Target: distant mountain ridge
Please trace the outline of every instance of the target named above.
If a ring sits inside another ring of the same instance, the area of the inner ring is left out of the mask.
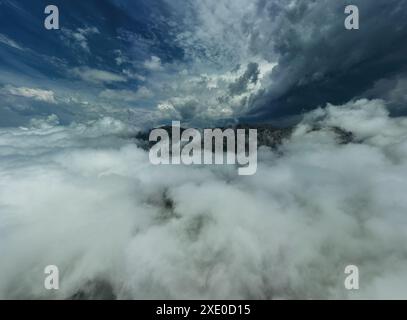
[[[277,148],[282,144],[284,139],[288,139],[291,135],[295,127],[278,128],[272,125],[266,124],[255,125],[243,124],[238,124],[240,125],[225,127],[220,127],[221,130],[232,129],[235,133],[239,129],[245,129],[247,133],[249,129],[257,129],[257,143],[258,147],[265,146],[273,149]],[[149,136],[152,130],[157,129],[164,129],[168,134],[171,141],[172,135],[172,127],[167,125],[140,132],[135,136],[137,145],[148,151],[156,142],[149,141]],[[328,129],[332,131],[335,135],[339,144],[348,144],[355,140],[352,132],[346,131],[338,127],[329,127]],[[310,131],[319,131],[323,128],[317,127],[313,127]],[[180,127],[181,135],[187,128]],[[226,142],[224,139],[224,149],[226,146]],[[196,130],[203,131],[203,129],[198,129]],[[208,128],[212,130],[216,128]]]

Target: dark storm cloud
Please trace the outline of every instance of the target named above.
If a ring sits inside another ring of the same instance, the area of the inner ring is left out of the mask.
[[[249,63],[245,72],[245,73],[234,82],[229,85],[229,90],[231,95],[238,95],[246,91],[249,83],[255,83],[258,81],[259,73],[260,73],[258,64],[256,63]]]
[[[344,1],[322,0],[318,1],[291,1],[289,6],[287,1],[258,1],[258,15],[266,15],[270,22],[262,22],[262,29],[251,34],[251,48],[253,52],[278,56],[278,65],[273,71],[270,78],[271,84],[267,89],[252,99],[253,108],[250,115],[255,119],[262,117],[270,118],[295,114],[328,103],[342,103],[360,95],[382,79],[406,72],[407,68],[407,2],[396,0],[384,0],[370,1],[366,0]],[[345,15],[344,10],[346,4],[356,4],[360,11],[360,30],[346,30],[344,26]]]
[[[402,74],[402,73],[394,76],[376,81],[374,85],[362,95],[370,99],[380,98],[385,99],[393,115],[397,116],[406,114],[405,106],[407,105],[407,73]]]

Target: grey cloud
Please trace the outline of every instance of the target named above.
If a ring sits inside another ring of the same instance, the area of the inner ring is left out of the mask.
[[[385,99],[391,111],[395,115],[405,115],[407,111],[406,109],[407,101],[407,75],[401,74],[394,77],[379,79],[381,80],[376,81],[372,87],[361,95],[368,98],[380,98]]]
[[[229,86],[229,90],[231,95],[239,95],[247,90],[247,87],[249,83],[257,83],[260,71],[259,72],[259,67],[257,63],[249,63],[245,72],[242,76],[233,83],[232,82]]]
[[[342,103],[361,94],[379,80],[393,74],[405,71],[407,67],[407,47],[405,39],[407,35],[407,3],[393,0],[358,1],[357,5],[360,11],[360,30],[349,31],[344,28],[344,9],[347,1],[293,1],[288,7],[285,1],[258,2],[261,28],[252,32],[251,52],[271,57],[278,56],[278,66],[274,69],[270,78],[271,83],[268,90],[254,99],[252,114],[265,115],[271,117],[300,113],[304,110],[314,108],[327,102]]]
[[[180,30],[177,34],[177,43],[184,49],[186,60],[195,62],[187,67],[199,66],[201,70],[217,68],[219,73],[225,73],[237,64],[244,65],[261,60],[277,65],[270,74],[261,79],[261,89],[245,97],[246,103],[234,110],[233,115],[239,117],[241,121],[250,121],[269,120],[280,117],[295,116],[328,103],[342,104],[353,98],[360,97],[379,80],[405,73],[407,66],[407,46],[405,40],[407,36],[407,3],[394,0],[380,0],[376,1],[360,0],[357,4],[360,10],[360,30],[349,31],[344,28],[345,15],[344,10],[349,1],[333,1],[329,0],[311,1],[260,0],[256,1],[210,1],[203,3],[190,1],[184,6],[177,2],[168,2],[177,13],[184,11],[180,24]],[[229,86],[231,95],[241,93],[247,82],[244,76]],[[227,101],[227,97],[218,97],[223,101]]]

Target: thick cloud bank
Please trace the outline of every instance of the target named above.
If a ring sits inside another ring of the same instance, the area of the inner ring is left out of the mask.
[[[401,298],[407,298],[407,197],[407,118],[390,118],[381,100],[359,100],[340,107],[332,106],[309,113],[278,150],[260,148],[257,175],[250,177],[237,176],[236,168],[225,166],[179,167],[150,165],[147,153],[136,146],[129,131],[122,123],[110,118],[82,125],[58,126],[55,116],[43,121],[33,121],[31,128],[0,129],[0,298],[68,298],[100,281],[118,298]],[[45,265],[57,265],[60,270],[60,291],[50,293],[43,288]],[[360,269],[360,290],[351,292],[344,289],[344,267],[355,263]],[[353,142],[345,144],[338,139],[335,128],[353,132]]]

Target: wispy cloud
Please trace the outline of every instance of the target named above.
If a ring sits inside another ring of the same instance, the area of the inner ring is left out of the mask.
[[[247,178],[238,177],[233,167],[151,166],[148,154],[125,137],[132,133],[124,123],[110,118],[88,123],[58,126],[55,116],[33,123],[33,127],[0,129],[0,224],[0,249],[4,258],[0,275],[0,298],[68,298],[85,286],[88,280],[103,280],[110,283],[112,292],[119,298],[139,299],[272,299],[406,298],[407,260],[406,190],[407,186],[407,118],[390,118],[382,101],[361,100],[341,106],[330,106],[325,110],[319,109],[310,114],[283,143],[277,152],[267,148],[259,149],[259,163],[257,175]],[[44,265],[55,264],[64,270],[64,285],[50,296],[41,286]],[[347,263],[358,264],[363,276],[363,284],[358,291],[346,291],[343,286],[344,267]],[[356,143],[341,144],[333,125],[343,130],[352,130]]]
[[[104,83],[121,82],[125,82],[127,81],[126,77],[120,74],[115,73],[103,70],[90,68],[88,67],[79,67],[73,69],[72,72],[73,75],[85,81],[93,83]]]
[[[83,49],[85,51],[89,53],[90,53],[90,50],[88,42],[88,37],[95,34],[100,34],[99,30],[95,27],[87,27],[83,28],[78,28],[75,30],[71,30],[66,28],[62,28],[63,37],[69,42],[71,46],[75,46],[76,45]]]
[[[50,103],[56,103],[56,102],[53,90],[45,90],[36,88],[22,87],[16,87],[8,85],[5,86],[5,87],[0,90],[1,93],[21,97],[27,98]]]
[[[107,89],[101,92],[99,96],[104,99],[111,100],[123,101],[128,102],[134,102],[138,101],[142,99],[147,99],[152,97],[152,92],[147,88],[143,86],[134,91],[128,90],[117,90]]]
[[[10,47],[20,50],[24,50],[25,49],[16,42],[5,35],[4,34],[0,34],[0,43],[1,43]]]

